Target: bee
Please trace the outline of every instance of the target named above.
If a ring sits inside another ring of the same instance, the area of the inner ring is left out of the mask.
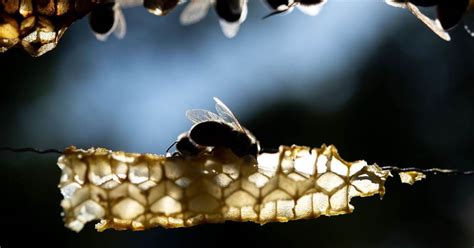
[[[215,5],[215,9],[218,16],[220,17],[219,22],[223,32],[225,36],[229,38],[233,38],[237,34],[241,24],[244,22],[247,16],[248,9],[247,8],[247,0],[216,0]]]
[[[238,33],[240,26],[246,19],[248,11],[247,0],[191,0],[191,2],[187,5],[183,11],[180,16],[180,22],[184,25],[188,25],[196,23],[203,19],[207,14],[211,6],[214,7],[216,12],[219,17],[219,22],[222,30],[225,36],[229,38],[233,38]]]
[[[196,155],[205,150],[209,151],[217,147],[230,149],[237,157],[252,156],[256,158],[260,150],[259,142],[251,132],[241,125],[235,116],[227,106],[218,98],[214,98],[217,114],[206,110],[198,109],[188,110],[186,113],[187,118],[194,124],[189,131],[180,135],[175,143],[177,152],[185,156],[191,156]]]
[[[114,1],[108,2],[99,2],[89,15],[89,25],[96,38],[101,41],[106,41],[112,32],[117,38],[121,39],[125,36],[126,32],[126,22],[119,3]]]
[[[267,5],[274,11],[263,17],[264,19],[277,14],[288,13],[292,11],[296,7],[301,11],[307,15],[314,16],[318,15],[321,9],[328,0],[266,0]]]
[[[403,8],[406,8],[429,28],[436,34],[444,40],[449,41],[450,37],[448,31],[454,28],[462,19],[471,7],[470,0],[386,0],[386,3],[392,6]],[[418,7],[436,7],[437,13],[436,19],[432,19],[421,12]]]
[[[89,24],[92,31],[97,39],[101,41],[106,41],[112,33],[119,39],[124,38],[126,33],[126,21],[122,11],[122,8],[134,7],[139,5],[144,4],[143,0],[99,0],[89,14]]]

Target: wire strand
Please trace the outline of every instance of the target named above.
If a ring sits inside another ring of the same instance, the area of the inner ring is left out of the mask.
[[[453,169],[448,169],[432,168],[424,169],[413,167],[402,168],[394,166],[383,166],[382,169],[397,173],[400,172],[406,172],[413,171],[437,175],[435,174],[450,175],[474,175],[474,170],[470,171],[461,171]],[[20,153],[30,152],[40,154],[63,154],[63,152],[59,150],[55,149],[43,149],[45,150],[34,148],[22,148],[4,147],[0,147],[0,151],[7,151],[11,152]],[[266,149],[261,149],[260,153],[267,152],[276,152],[279,150],[275,149],[268,148]],[[167,149],[169,150],[176,142]]]
[[[45,150],[33,148],[20,148],[4,147],[0,147],[0,151],[8,151],[18,153],[30,152],[40,154],[63,154],[63,152],[59,150],[55,149],[45,149]]]
[[[428,174],[432,174],[437,175],[435,174],[452,175],[474,175],[474,171],[462,171],[450,169],[444,169],[436,168],[422,169],[413,167],[403,168],[396,167],[392,166],[383,166],[385,167],[380,167],[384,170],[388,170],[392,172],[404,172],[413,171],[420,172]]]

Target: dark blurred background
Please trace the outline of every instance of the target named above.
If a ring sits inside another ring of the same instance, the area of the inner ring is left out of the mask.
[[[111,39],[104,43],[95,40],[84,18],[71,27],[55,50],[39,58],[30,58],[24,51],[14,50],[0,56],[0,146],[51,148],[61,149],[72,144],[83,148],[102,146],[115,150],[160,153],[192,124],[183,115],[187,108],[213,108],[212,96],[220,97],[259,139],[265,148],[292,144],[319,146],[324,143],[336,145],[344,159],[351,161],[361,159],[381,165],[452,168],[474,170],[474,40],[459,26],[452,34],[453,41],[447,43],[438,38],[407,12],[375,1],[336,1],[328,3],[318,17],[312,18],[295,11],[288,15],[260,20],[268,11],[259,1],[251,1],[248,19],[235,39],[229,40],[222,35],[213,11],[202,23],[189,27],[179,26],[178,19],[180,9],[163,18],[148,15],[142,7],[126,10],[129,32],[124,40]],[[137,233],[112,231],[97,233],[90,223],[78,234],[65,228],[60,215],[60,193],[57,187],[60,175],[55,155],[19,154],[1,152],[0,157],[0,244],[2,248],[23,246],[31,241],[38,245],[69,247],[202,247],[237,245],[243,247],[283,245],[289,247],[471,247],[474,243],[474,177],[434,176],[412,186],[402,185],[395,176],[386,183],[387,193],[382,201],[377,197],[353,199],[354,213],[330,218],[258,225],[250,223],[212,224],[176,230],[155,229]]]

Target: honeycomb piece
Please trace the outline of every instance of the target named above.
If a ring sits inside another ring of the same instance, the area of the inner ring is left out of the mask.
[[[402,183],[404,183],[412,185],[416,182],[421,180],[426,179],[426,175],[421,172],[413,171],[410,171],[406,172],[399,172],[399,176]]]
[[[96,1],[86,0],[0,0],[0,54],[14,47],[21,47],[31,55],[35,57],[40,56],[54,49],[62,36],[69,26],[75,21],[83,17],[87,14],[94,8]]]
[[[55,48],[65,29],[56,30],[52,22],[49,21],[49,19],[42,16],[30,16],[24,20],[21,24],[21,33],[23,37],[21,41],[21,44],[25,50],[33,56],[40,56],[49,51]]]
[[[80,231],[88,221],[101,220],[96,226],[97,230],[102,231],[110,228],[118,230],[142,230],[158,226],[166,228],[186,227],[206,223],[221,223],[225,221],[250,221],[262,224],[269,222],[286,222],[292,220],[314,218],[322,215],[329,216],[351,213],[354,209],[350,202],[351,198],[358,196],[384,195],[384,183],[390,174],[388,170],[383,170],[376,165],[368,165],[363,160],[351,163],[341,159],[335,147],[324,145],[320,148],[292,147],[281,146],[278,153],[263,153],[257,158],[258,164],[247,159],[237,157],[227,150],[206,152],[194,157],[166,157],[157,155],[114,152],[101,148],[84,150],[68,147],[58,161],[62,174],[59,186],[64,197],[62,204],[66,226],[75,231]]]
[[[14,14],[19,8],[19,1],[17,0],[0,0],[0,9],[3,9],[6,13],[10,14]]]
[[[9,15],[4,13],[0,13],[0,53],[4,52],[18,44],[20,40],[19,37],[20,33],[19,26],[17,22],[14,18],[9,16]]]

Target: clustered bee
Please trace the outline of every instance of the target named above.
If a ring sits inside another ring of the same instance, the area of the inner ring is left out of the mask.
[[[98,40],[105,41],[113,33],[118,39],[122,39],[126,33],[126,21],[122,11],[123,8],[128,8],[143,5],[150,13],[161,16],[167,14],[179,4],[180,0],[97,0],[95,6],[91,11],[89,15],[89,23],[92,30]]]
[[[142,5],[151,13],[159,16],[166,15],[186,0],[0,0],[0,53],[6,51],[15,46],[21,47],[33,56],[39,56],[55,48],[59,40],[70,25],[75,21],[89,14],[89,22],[92,30],[98,40],[105,40],[113,33],[118,38],[124,37],[126,32],[126,24],[122,9]],[[384,0],[390,5],[407,9],[444,40],[451,40],[448,31],[457,26],[464,16],[468,12],[474,7],[474,0]],[[196,23],[205,18],[210,8],[214,8],[219,18],[220,25],[225,36],[232,38],[238,33],[241,24],[246,20],[248,9],[248,0],[189,0],[180,16],[180,22],[185,25]],[[272,11],[266,17],[289,12],[296,8],[309,15],[317,15],[328,0],[263,0]],[[421,12],[419,7],[435,7],[437,11],[437,17],[433,20]]]
[[[450,36],[447,31],[453,29],[462,19],[465,14],[471,9],[474,4],[474,1],[466,0],[386,0],[386,3],[395,7],[406,8],[435,33],[443,39],[448,41],[450,40]],[[436,7],[437,16],[436,19],[431,19],[420,11],[418,7]]]
[[[252,133],[240,124],[236,117],[226,105],[218,98],[214,98],[216,104],[215,106],[217,114],[207,110],[199,109],[188,110],[186,113],[187,118],[192,121],[194,125],[186,132],[180,135],[175,143],[177,154],[185,156],[192,156],[197,155],[204,151],[210,151],[216,148],[226,148],[233,152],[237,157],[245,157],[250,156],[255,159],[260,151],[260,146],[258,141]]]

